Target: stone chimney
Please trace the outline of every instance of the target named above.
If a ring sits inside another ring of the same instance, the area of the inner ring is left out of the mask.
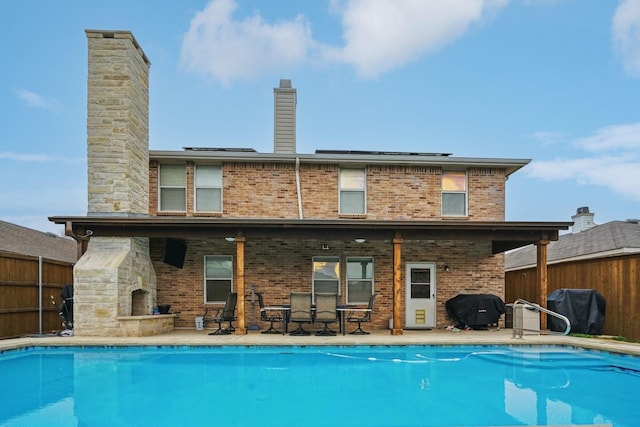
[[[589,229],[595,226],[593,221],[594,217],[594,214],[589,212],[589,208],[585,206],[586,207],[578,207],[576,214],[571,217],[574,224],[571,231],[572,234],[578,233]]]
[[[149,199],[148,100],[149,61],[130,32],[87,30],[88,50],[87,146],[88,166],[88,216],[128,216],[149,214]],[[153,329],[143,331],[131,327],[137,319],[151,315],[157,296],[157,278],[150,258],[148,238],[92,236],[86,251],[74,266],[74,335],[79,336],[135,336],[153,334]]]
[[[297,91],[291,85],[291,80],[287,79],[281,79],[279,87],[274,89],[274,153],[296,153],[296,115]]]
[[[85,30],[88,41],[88,95],[87,106],[88,186],[88,215],[125,215],[148,214],[148,172],[149,158],[148,149],[149,121],[148,86],[150,62],[131,33],[127,31],[109,31]]]

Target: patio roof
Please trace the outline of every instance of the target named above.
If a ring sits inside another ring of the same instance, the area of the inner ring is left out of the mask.
[[[558,240],[560,230],[567,230],[573,222],[531,222],[446,220],[430,221],[399,220],[339,219],[285,219],[196,217],[174,216],[105,216],[91,215],[66,217],[60,216],[48,217],[51,222],[65,225],[65,234],[78,238],[93,236],[198,238],[220,238],[242,236],[248,239],[261,237],[334,240],[349,240],[359,238],[375,241],[390,241],[396,237],[400,237],[406,240],[478,240],[491,241],[493,254],[546,240],[551,241]]]

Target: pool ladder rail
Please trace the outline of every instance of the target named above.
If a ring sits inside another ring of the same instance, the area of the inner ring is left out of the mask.
[[[563,335],[568,335],[572,327],[568,318],[558,313],[543,307],[538,304],[527,301],[523,299],[517,299],[513,304],[513,321],[512,338],[515,338],[517,334],[521,340],[525,331],[539,333],[543,331],[540,328],[536,329],[529,329],[524,327],[523,316],[523,310],[527,309],[535,311],[536,313],[543,312],[559,319],[565,322],[566,326],[564,332],[548,331],[544,331],[550,334]]]

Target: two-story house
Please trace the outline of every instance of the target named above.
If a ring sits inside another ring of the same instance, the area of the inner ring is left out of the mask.
[[[88,30],[89,60],[88,93],[88,215],[81,217],[51,217],[81,244],[83,253],[75,268],[75,335],[149,335],[175,328],[194,328],[194,319],[208,307],[223,303],[228,292],[238,292],[236,334],[245,334],[256,313],[248,298],[251,288],[262,293],[269,304],[287,304],[291,291],[336,292],[342,304],[365,304],[373,291],[378,295],[371,326],[385,329],[393,319],[392,334],[401,334],[404,328],[427,329],[447,324],[444,302],[459,293],[489,293],[504,296],[504,251],[531,243],[538,244],[540,270],[544,273],[546,244],[571,223],[505,222],[505,188],[508,177],[530,161],[525,159],[463,158],[444,153],[374,152],[321,149],[310,155],[296,152],[296,114],[297,92],[286,79],[274,91],[274,152],[261,154],[252,149],[222,148],[186,148],[176,151],[148,150],[148,80],[150,63],[130,32]],[[151,315],[156,304],[170,304],[173,315]]]

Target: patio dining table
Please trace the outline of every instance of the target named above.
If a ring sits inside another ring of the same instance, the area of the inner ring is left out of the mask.
[[[336,309],[337,311],[339,320],[340,332],[344,336],[346,333],[346,324],[347,312],[358,311],[368,311],[368,308],[357,308],[350,306],[339,304]],[[282,313],[282,334],[285,335],[287,331],[287,327],[289,319],[290,311],[291,310],[290,305],[278,305],[274,306],[266,306],[261,309],[261,311],[278,311]],[[312,306],[312,311],[315,311],[315,306]]]

